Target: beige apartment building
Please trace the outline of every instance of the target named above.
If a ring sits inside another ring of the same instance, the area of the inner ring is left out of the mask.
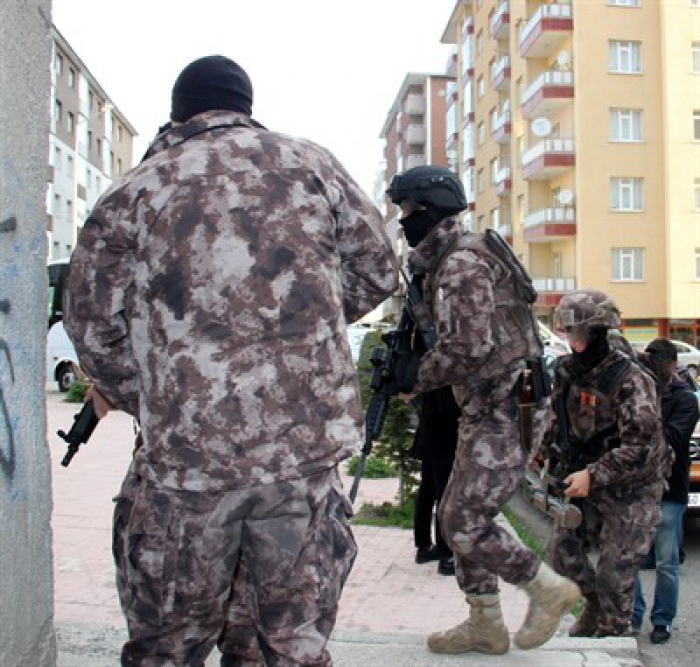
[[[383,171],[375,186],[375,198],[385,216],[387,231],[401,262],[405,264],[407,249],[398,223],[399,213],[398,208],[389,202],[384,193],[394,175],[414,167],[429,164],[457,168],[457,137],[455,119],[447,115],[448,99],[457,100],[456,77],[456,58],[452,58],[448,64],[446,74],[408,73],[405,78],[388,113],[379,137],[385,142],[384,149]],[[446,142],[446,136],[452,137],[452,142]]]
[[[448,112],[457,116],[457,167],[473,208],[465,218],[471,229],[496,228],[507,237],[530,270],[539,293],[538,315],[546,323],[565,291],[592,286],[612,295],[622,310],[625,332],[632,340],[646,340],[661,334],[698,344],[700,337],[700,0],[458,0],[441,39],[453,45],[457,68],[457,96]],[[448,147],[456,141],[448,135]]]
[[[112,101],[59,31],[52,26],[53,48],[53,61],[51,71],[51,128],[49,140],[47,198],[49,259],[54,260],[70,256],[79,232],[96,201],[116,177],[130,169],[132,165],[133,139],[137,134],[133,127]]]

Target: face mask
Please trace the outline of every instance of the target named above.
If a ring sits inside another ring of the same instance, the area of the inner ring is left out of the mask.
[[[418,210],[399,220],[404,232],[405,237],[408,244],[411,248],[415,248],[427,235],[434,226],[439,222],[440,218],[434,211],[426,210]]]

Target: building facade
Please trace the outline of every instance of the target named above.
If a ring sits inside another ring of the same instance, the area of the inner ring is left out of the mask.
[[[380,135],[385,143],[382,175],[378,179],[375,192],[381,192],[385,200],[380,208],[384,212],[387,231],[403,266],[406,259],[407,249],[398,223],[399,211],[383,194],[394,175],[414,167],[428,164],[440,166],[450,166],[451,154],[445,140],[448,120],[447,111],[448,99],[455,94],[455,78],[450,72],[446,74],[431,74],[411,73],[407,74],[388,113]]]
[[[133,138],[137,135],[135,129],[118,109],[57,29],[52,27],[53,53],[51,73],[51,123],[47,198],[49,259],[60,259],[69,256],[86,218],[99,197],[119,175],[129,170],[132,165]]]
[[[467,221],[474,229],[496,228],[508,238],[529,269],[539,293],[538,314],[546,323],[565,291],[592,286],[612,295],[622,310],[626,335],[639,341],[665,334],[697,344],[700,332],[700,0],[604,0],[543,2],[538,0],[458,0],[441,39],[454,46],[457,63],[457,137],[448,138],[448,146],[457,144],[457,167],[474,208]]]

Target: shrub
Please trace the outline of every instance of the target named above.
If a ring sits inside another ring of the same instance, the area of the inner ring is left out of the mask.
[[[75,403],[84,403],[85,399],[85,395],[90,385],[89,383],[78,380],[71,385],[66,395],[65,400],[66,402]]]
[[[394,466],[389,462],[374,455],[370,455],[366,460],[363,474],[363,478],[373,479],[392,478],[397,476],[398,472]],[[354,456],[347,461],[347,471],[349,475],[355,475],[359,464],[360,456]]]

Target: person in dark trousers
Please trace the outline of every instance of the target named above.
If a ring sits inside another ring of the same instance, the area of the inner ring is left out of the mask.
[[[679,592],[679,549],[682,536],[683,520],[688,501],[690,460],[689,443],[698,419],[698,401],[685,382],[676,375],[677,365],[677,351],[672,342],[664,338],[658,338],[649,344],[641,360],[656,374],[662,405],[662,418],[665,438],[674,451],[675,457],[667,489],[662,496],[661,507],[661,521],[656,530],[653,545],[653,555],[656,565],[656,581],[654,597],[650,618],[653,628],[650,637],[652,644],[663,644],[671,638],[671,626],[677,612]],[[634,602],[631,623],[632,631],[636,633],[641,630],[646,608],[641,582],[637,575],[634,591]]]
[[[442,536],[439,519],[435,518],[435,544],[431,538],[431,531],[434,507],[439,504],[451,473],[454,460],[458,435],[458,423],[461,411],[455,400],[451,387],[442,387],[421,395],[421,409],[419,425],[415,436],[413,453],[415,457],[421,461],[421,479],[415,506],[414,523],[414,539],[417,550],[415,560],[420,564],[438,560],[438,573],[446,576],[455,575],[454,555]]]

